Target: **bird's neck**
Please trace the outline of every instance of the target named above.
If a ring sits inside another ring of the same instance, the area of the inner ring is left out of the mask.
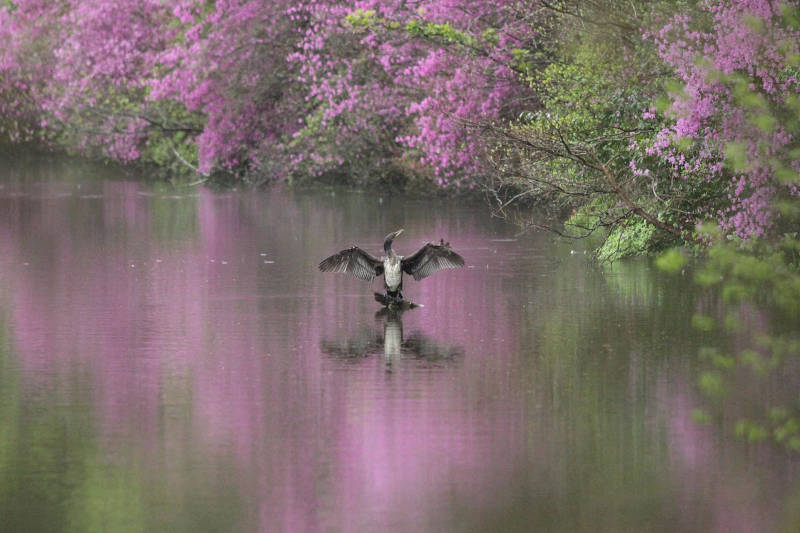
[[[388,240],[384,241],[384,250],[387,256],[391,257],[391,256],[395,255],[395,253],[392,248],[392,240]]]

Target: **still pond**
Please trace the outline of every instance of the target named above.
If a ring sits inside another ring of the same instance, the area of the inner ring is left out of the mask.
[[[597,266],[580,247],[543,232],[518,233],[518,228],[494,217],[483,204],[322,190],[215,191],[201,186],[174,189],[116,169],[57,157],[4,154],[0,163],[0,530],[12,532],[159,531],[181,532],[544,531],[773,532],[800,527],[800,463],[794,455],[766,444],[750,445],[734,438],[729,423],[698,424],[692,416],[709,401],[698,391],[699,349],[709,340],[692,328],[690,318],[698,307],[712,305],[687,275],[661,273],[646,259]],[[425,306],[403,313],[383,313],[371,294],[382,285],[317,271],[319,260],[353,243],[378,254],[385,234],[404,227],[394,249],[407,254],[426,241],[448,240],[467,262],[463,269],[443,271],[419,282],[406,278],[404,295]]]

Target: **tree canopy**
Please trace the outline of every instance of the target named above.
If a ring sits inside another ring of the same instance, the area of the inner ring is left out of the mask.
[[[517,203],[545,203],[571,213],[563,232],[575,236],[602,235],[601,258],[660,249],[676,242],[701,245],[709,241],[697,224],[712,221],[727,235],[740,239],[781,237],[796,207],[800,151],[798,140],[800,38],[798,2],[780,0],[636,1],[511,0],[327,1],[241,0],[137,0],[113,5],[101,0],[5,0],[0,7],[0,134],[12,141],[36,141],[77,152],[129,162],[154,163],[169,173],[224,174],[229,179],[249,182],[318,180],[365,185],[389,181],[406,187],[484,190],[502,212]]]

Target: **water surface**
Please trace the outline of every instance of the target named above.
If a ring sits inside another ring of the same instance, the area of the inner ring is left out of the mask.
[[[489,216],[484,205],[329,191],[216,192],[208,189],[159,186],[111,168],[52,157],[4,156],[0,173],[0,515],[6,531],[706,531],[721,532],[788,531],[800,525],[798,460],[767,445],[748,445],[731,438],[730,426],[694,424],[691,414],[707,402],[697,391],[697,348],[707,341],[690,327],[691,313],[708,303],[687,277],[662,275],[643,260],[602,267],[591,263],[576,244],[556,242],[549,233],[516,235],[517,229]],[[315,270],[321,258],[355,243],[377,254],[384,234],[405,227],[394,247],[408,254],[425,241],[445,238],[466,258],[467,268],[441,272],[418,283],[408,278],[404,294],[425,306],[402,314],[380,313],[368,283]]]

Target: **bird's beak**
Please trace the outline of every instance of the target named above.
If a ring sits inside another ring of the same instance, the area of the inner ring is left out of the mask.
[[[403,231],[405,230],[401,229],[397,231],[396,231],[394,235],[395,238],[399,236]]]

